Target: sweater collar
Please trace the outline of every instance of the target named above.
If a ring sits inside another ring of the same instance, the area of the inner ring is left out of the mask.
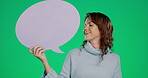
[[[84,47],[87,51],[88,52],[95,55],[99,55],[103,54],[102,51],[102,49],[95,49],[88,40],[87,42],[84,46]],[[110,53],[111,52],[109,48],[108,47],[108,52],[106,53]]]

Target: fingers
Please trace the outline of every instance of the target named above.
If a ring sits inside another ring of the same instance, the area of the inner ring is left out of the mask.
[[[43,47],[39,46],[34,46],[36,47],[30,47],[29,50],[30,54],[31,53],[36,57],[42,61],[47,59],[46,58],[46,57],[44,53],[42,53],[47,51],[43,50]]]
[[[34,54],[36,54],[38,50],[40,50],[42,47],[40,46],[35,46],[34,49]],[[38,49],[38,48],[39,48],[40,49]]]
[[[38,53],[38,55],[40,55],[44,52],[47,52],[44,50],[40,50]]]
[[[43,51],[44,53],[45,51],[41,48],[37,48],[36,52],[34,53],[34,57],[35,56],[40,59],[42,59],[42,55],[44,55]]]
[[[35,56],[37,53],[38,55],[40,51],[44,49],[41,47],[39,47],[35,49],[35,54],[34,52]]]
[[[33,48],[35,47],[30,47],[28,51],[28,52],[33,53]]]
[[[42,49],[44,48],[40,46],[34,46],[36,47],[31,47],[29,48],[29,52],[34,54],[35,55],[41,54],[42,53],[46,51]]]

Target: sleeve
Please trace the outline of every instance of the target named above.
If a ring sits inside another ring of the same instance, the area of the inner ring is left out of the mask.
[[[71,50],[66,57],[65,61],[63,65],[62,70],[60,74],[57,74],[51,67],[49,72],[46,76],[45,72],[45,70],[41,78],[70,78],[71,74],[70,71],[71,73],[71,68],[70,70],[71,66]]]
[[[114,78],[122,78],[121,68],[120,63],[120,57],[118,55],[118,59],[116,67],[115,72]]]

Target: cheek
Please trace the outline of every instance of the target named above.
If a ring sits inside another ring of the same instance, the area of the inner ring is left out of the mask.
[[[100,31],[97,29],[95,29],[93,33],[95,34],[93,35],[100,36]]]

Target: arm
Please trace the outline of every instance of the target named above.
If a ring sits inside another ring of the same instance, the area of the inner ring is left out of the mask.
[[[69,73],[71,72],[70,68],[71,66],[70,65],[71,59],[70,61],[71,57],[71,52],[69,52],[67,56],[63,65],[62,70],[60,74],[57,74],[52,68],[51,69],[46,61],[45,64],[43,63],[45,70],[45,71],[42,76],[42,78],[70,78],[71,74]],[[49,70],[48,71],[48,69],[49,69]]]
[[[50,65],[49,67],[48,62],[44,53],[42,52],[46,52],[42,49],[44,48],[40,46],[37,46],[29,48],[29,52],[31,53],[41,61],[42,61],[43,65],[45,69],[46,74],[48,74],[48,73],[50,70]]]
[[[50,70],[50,67],[47,60],[46,60],[42,62],[45,70],[45,74],[48,74]]]
[[[121,70],[120,61],[120,57],[118,55],[118,59],[117,66],[116,66],[114,78],[122,78]]]

